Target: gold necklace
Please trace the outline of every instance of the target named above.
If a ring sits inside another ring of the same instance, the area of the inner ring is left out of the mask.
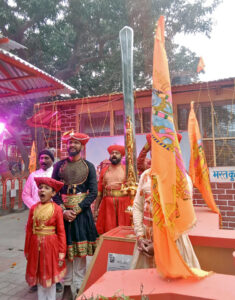
[[[35,209],[33,218],[34,228],[37,226],[38,229],[41,228],[43,228],[45,223],[51,218],[54,212],[54,205],[51,201],[50,203],[43,204],[39,204]],[[39,226],[38,227],[36,223],[37,222]]]

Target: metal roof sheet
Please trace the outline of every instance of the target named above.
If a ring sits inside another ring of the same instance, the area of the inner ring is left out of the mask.
[[[192,87],[196,87],[196,88],[201,90],[202,86],[206,86],[208,89],[208,86],[215,85],[222,85],[228,83],[226,82],[231,82],[235,87],[235,77],[231,77],[229,78],[219,79],[206,82],[194,82],[186,84],[179,84],[172,86],[172,92],[174,95],[174,91],[180,88],[181,90],[185,89],[186,90],[191,88]],[[83,99],[87,99],[87,101],[89,101],[107,98],[108,99],[111,97],[121,97],[123,96],[122,92],[114,92],[114,93],[98,95],[84,97],[84,98],[63,99],[57,100],[53,102],[61,105],[69,103],[74,103],[78,101],[83,101]],[[135,96],[138,96],[143,94],[150,93],[151,95],[152,90],[148,88],[142,88],[144,89],[137,88],[135,91]],[[44,106],[50,105],[52,103],[50,102],[43,102],[45,103],[40,103]]]
[[[8,51],[10,50],[19,49],[26,49],[28,48],[20,44],[15,41],[12,40],[7,37],[3,36],[0,32],[0,48]]]
[[[3,49],[0,49],[0,103],[4,103],[12,101],[21,101],[27,99],[34,99],[51,96],[54,96],[62,94],[70,94],[77,93],[77,90],[68,85],[31,64],[11,53]]]

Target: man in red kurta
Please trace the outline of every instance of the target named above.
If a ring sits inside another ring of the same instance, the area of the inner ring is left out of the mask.
[[[98,197],[95,204],[94,214],[95,220],[97,217],[97,221],[96,225],[98,233],[102,234],[118,226],[122,225],[127,226],[131,225],[130,215],[125,212],[126,208],[130,205],[130,199],[126,192],[121,189],[122,184],[126,182],[126,170],[125,166],[121,164],[122,157],[125,155],[125,147],[120,145],[113,145],[108,147],[108,151],[110,155],[111,164],[101,170],[98,186]]]

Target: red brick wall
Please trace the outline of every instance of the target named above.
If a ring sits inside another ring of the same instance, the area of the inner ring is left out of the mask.
[[[213,182],[212,184],[211,182],[212,190],[216,204],[220,210],[222,217],[222,223],[223,229],[235,229],[235,183],[217,183]],[[194,191],[194,205],[197,206],[205,206],[205,203],[199,191],[195,188]]]
[[[76,105],[69,105],[71,106],[66,105],[60,107],[61,119],[61,134],[72,129],[74,129],[75,132],[76,130]],[[62,143],[61,148],[61,159],[62,159],[68,156],[67,155],[66,145]]]
[[[222,215],[222,221],[223,229],[235,229],[235,183],[212,183],[212,190],[216,203],[220,210]],[[66,105],[60,107],[61,117],[62,118],[61,123],[61,132],[62,134],[67,131],[72,129],[77,130],[76,124],[77,120],[76,111],[76,104]],[[194,189],[194,206],[206,206],[204,201],[200,193],[197,189]],[[67,157],[66,145],[62,143],[61,148],[61,159]]]

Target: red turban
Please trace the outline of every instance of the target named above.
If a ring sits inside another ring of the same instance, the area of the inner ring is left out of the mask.
[[[121,145],[115,145],[117,144],[113,145],[112,145],[107,148],[107,149],[110,155],[112,152],[112,151],[116,151],[120,152],[123,157],[125,154],[125,147]]]
[[[83,145],[85,145],[89,140],[89,136],[85,134],[81,133],[75,133],[74,130],[70,130],[72,131],[65,132],[62,137],[62,141],[65,143],[66,143],[70,140],[72,139],[77,140]]]
[[[151,133],[149,133],[146,135],[146,139],[150,147],[151,145]]]
[[[181,139],[182,139],[182,135],[179,133],[177,133],[178,142],[180,143]]]
[[[34,179],[38,187],[39,187],[40,184],[44,184],[49,186],[53,188],[56,192],[59,192],[60,190],[64,185],[64,183],[56,180],[52,178],[46,177],[35,177]]]

